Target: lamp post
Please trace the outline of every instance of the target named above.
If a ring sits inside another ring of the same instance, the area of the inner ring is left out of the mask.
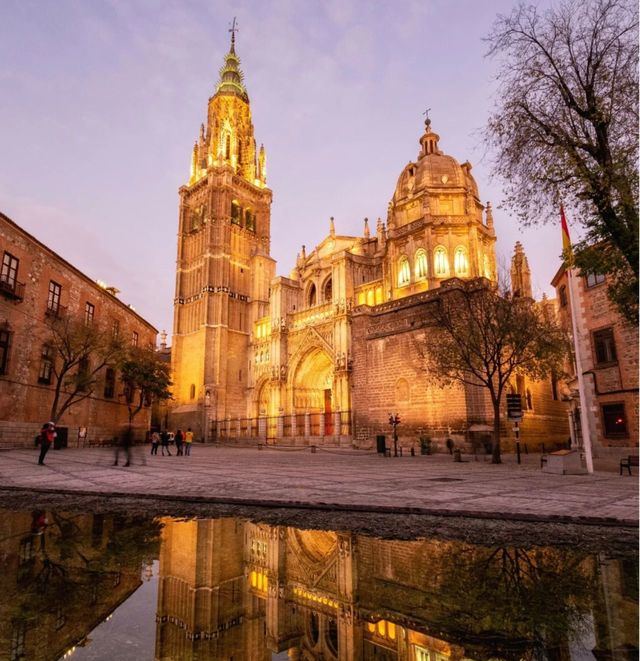
[[[401,423],[399,415],[397,414],[389,414],[389,423],[392,427],[393,431],[394,451],[394,456],[397,457],[398,453],[397,440],[398,442],[397,427]]]
[[[207,389],[205,393],[204,410],[204,420],[203,439],[204,443],[208,443],[209,431],[209,409],[211,402],[211,395],[210,390]]]

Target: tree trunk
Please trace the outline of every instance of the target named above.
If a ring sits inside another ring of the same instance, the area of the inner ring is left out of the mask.
[[[492,464],[501,464],[500,437],[500,402],[493,402],[494,414],[493,446],[492,449]]]

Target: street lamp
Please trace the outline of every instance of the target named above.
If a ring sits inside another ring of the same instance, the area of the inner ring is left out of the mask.
[[[392,427],[393,431],[394,451],[394,456],[397,457],[398,453],[397,440],[398,442],[397,427],[401,423],[399,415],[397,414],[389,414],[389,423]]]

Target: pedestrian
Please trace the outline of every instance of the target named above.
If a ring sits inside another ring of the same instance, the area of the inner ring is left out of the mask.
[[[153,431],[151,435],[151,455],[157,455],[158,447],[158,446],[160,442],[160,436],[157,431]]]
[[[44,465],[44,459],[51,446],[54,442],[56,435],[54,422],[48,422],[43,425],[40,434],[40,442],[41,448],[38,463],[40,465]]]
[[[179,456],[183,456],[183,444],[184,436],[182,431],[178,428],[175,435],[176,455]]]
[[[114,466],[118,466],[120,453],[121,449],[125,454],[126,460],[124,467],[130,466],[131,452],[131,446],[133,443],[133,434],[131,426],[127,424],[122,430],[120,434],[119,441],[116,451]]]
[[[185,434],[185,455],[190,456],[191,449],[193,440],[193,433],[190,427],[189,427]]]
[[[165,448],[169,457],[171,455],[169,448],[169,434],[166,429],[161,432],[160,438],[161,440],[161,448],[162,456],[165,456]]]

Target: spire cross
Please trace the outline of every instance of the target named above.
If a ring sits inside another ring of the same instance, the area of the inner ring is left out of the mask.
[[[228,31],[232,34],[231,43],[232,41],[232,47],[235,43],[235,33],[240,30],[239,29],[236,25],[236,17],[234,17],[232,22],[231,27]]]
[[[429,114],[429,113],[431,109],[430,107],[428,108],[421,114],[425,115],[427,121],[430,121]]]

